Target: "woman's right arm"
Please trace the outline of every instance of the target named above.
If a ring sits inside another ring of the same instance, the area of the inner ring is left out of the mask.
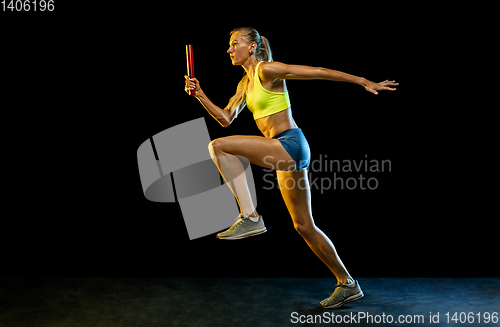
[[[211,102],[201,89],[198,80],[195,78],[188,78],[188,76],[185,76],[186,80],[185,90],[189,95],[189,91],[196,90],[196,97],[215,120],[220,123],[223,127],[227,127],[231,122],[233,117],[230,117],[230,111],[226,109],[222,109]]]

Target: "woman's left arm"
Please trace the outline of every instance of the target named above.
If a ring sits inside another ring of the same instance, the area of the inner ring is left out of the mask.
[[[334,70],[318,67],[314,67],[298,65],[289,65],[278,62],[269,62],[262,66],[262,74],[265,79],[272,81],[279,79],[302,79],[306,80],[311,79],[321,79],[333,81],[349,82],[363,86],[368,91],[377,95],[379,90],[395,90],[397,89],[388,87],[398,85],[395,81],[386,81],[378,83],[371,82],[365,78],[356,76],[342,72]]]

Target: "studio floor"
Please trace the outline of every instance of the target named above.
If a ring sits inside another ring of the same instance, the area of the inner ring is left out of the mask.
[[[365,294],[363,299],[348,304],[338,309],[326,310],[319,307],[319,302],[334,291],[334,280],[322,278],[111,278],[32,278],[28,279],[0,279],[0,327],[11,327],[48,326],[52,327],[73,326],[91,327],[148,326],[277,326],[300,325],[387,325],[394,324],[400,326],[500,326],[498,315],[500,311],[500,278],[357,278]]]

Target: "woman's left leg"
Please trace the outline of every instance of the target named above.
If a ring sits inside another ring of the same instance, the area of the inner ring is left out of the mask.
[[[349,274],[337,253],[335,247],[327,236],[315,225],[312,214],[311,205],[311,198],[307,170],[286,171],[277,171],[278,180],[283,198],[292,218],[295,229],[296,229],[316,255],[325,263],[335,276],[340,283],[344,284],[348,284],[354,281]]]
[[[331,241],[320,229],[315,226],[312,216],[311,203],[311,198],[307,174],[307,170],[288,171],[277,171],[278,179],[283,198],[293,220],[294,226],[309,246],[315,253],[329,268],[333,273],[338,281],[335,290],[331,296],[320,303],[323,308],[336,308],[353,301],[360,299],[364,296],[359,284],[350,276],[338,255]]]

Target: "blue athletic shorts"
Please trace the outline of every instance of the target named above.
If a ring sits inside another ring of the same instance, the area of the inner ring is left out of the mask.
[[[293,128],[281,133],[272,139],[277,139],[280,141],[284,148],[290,155],[295,162],[295,169],[307,169],[310,163],[310,150],[309,145],[305,137],[300,128]]]

